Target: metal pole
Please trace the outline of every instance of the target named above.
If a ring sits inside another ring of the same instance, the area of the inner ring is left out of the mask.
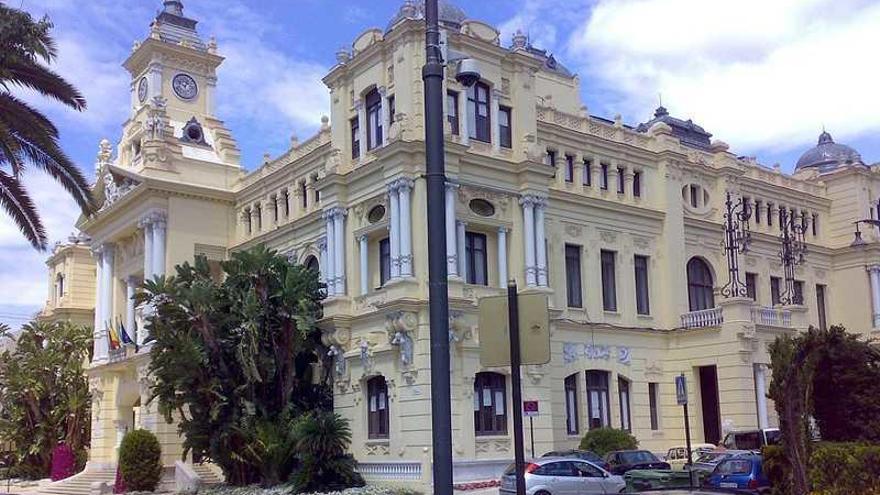
[[[510,281],[508,285],[508,317],[510,346],[510,354],[512,385],[512,397],[514,440],[515,460],[516,491],[517,495],[525,495],[523,423],[521,384],[520,368],[521,355],[519,332],[517,286],[515,281]]]
[[[443,126],[443,103],[442,84],[444,73],[440,49],[440,37],[438,21],[438,0],[425,0],[426,43],[426,62],[422,70],[425,94],[425,128],[428,246],[429,312],[431,350],[430,359],[432,418],[433,493],[439,495],[453,495],[450,375],[447,278],[445,212],[445,161]]]
[[[531,456],[534,460],[535,456],[535,445],[534,434],[533,417],[529,415],[530,429],[531,451]]]
[[[691,440],[689,422],[688,403],[683,404],[684,418],[685,431],[686,439],[686,445],[688,457],[688,465],[690,466],[689,473],[689,487],[693,489],[693,478],[694,472],[691,445]]]

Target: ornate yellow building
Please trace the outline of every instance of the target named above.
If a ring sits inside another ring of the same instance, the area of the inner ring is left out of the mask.
[[[683,418],[675,399],[674,375],[686,374],[694,441],[718,442],[726,429],[774,426],[773,408],[764,396],[768,381],[766,344],[779,335],[836,323],[870,334],[880,325],[880,233],[864,226],[861,243],[852,244],[855,220],[876,217],[880,178],[852,149],[835,143],[827,133],[801,158],[793,176],[736,155],[693,121],[674,118],[663,107],[638,127],[590,115],[580,98],[580,80],[551,55],[531,45],[523,34],[501,41],[498,30],[445,3],[441,7],[442,34],[447,47],[474,59],[482,76],[471,88],[460,85],[448,70],[446,120],[447,220],[455,476],[458,481],[493,478],[512,456],[509,370],[480,366],[477,302],[481,296],[502,294],[507,280],[550,297],[552,358],[548,365],[524,367],[524,399],[539,401],[540,415],[534,419],[535,454],[576,445],[587,429],[604,425],[630,430],[644,447],[658,452],[684,441]],[[430,388],[422,67],[424,48],[423,8],[407,1],[384,29],[366,29],[338,58],[326,78],[332,109],[316,134],[249,173],[241,169],[235,140],[214,113],[216,70],[223,60],[214,41],[204,42],[179,1],[167,0],[146,38],[123,64],[131,76],[131,112],[115,150],[101,142],[96,189],[102,211],[76,225],[90,239],[94,258],[88,270],[81,254],[68,263],[62,253],[84,253],[82,246],[62,246],[49,262],[53,286],[58,273],[69,273],[62,298],[51,297],[47,310],[58,314],[68,301],[94,301],[95,353],[89,372],[94,402],[90,471],[113,467],[121,434],[136,426],[157,431],[169,470],[180,458],[180,438],[149,403],[148,349],[109,351],[104,324],[118,318],[134,329],[143,316],[129,299],[144,278],[163,274],[199,254],[219,262],[230,252],[263,243],[319,270],[328,288],[321,325],[334,359],[334,408],[352,423],[353,451],[367,479],[425,484],[430,481]],[[738,257],[744,291],[728,298],[728,264],[723,245],[727,193],[750,209],[750,249]],[[781,220],[793,215],[808,250],[788,277],[780,260]]]

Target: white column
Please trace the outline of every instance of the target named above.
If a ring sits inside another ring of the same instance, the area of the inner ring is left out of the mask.
[[[328,287],[327,292],[330,293],[329,289],[330,285],[330,275],[328,271],[329,265],[329,258],[327,250],[328,242],[326,237],[319,241],[318,246],[320,255],[319,264],[320,280]]]
[[[159,62],[150,63],[149,69],[148,97],[147,103],[151,103],[154,97],[162,95],[162,68]]]
[[[399,184],[395,179],[388,187],[388,194],[390,210],[389,227],[390,268],[390,278],[395,279],[399,278],[401,274],[400,265],[400,226],[401,222],[400,215],[400,204],[398,192]]]
[[[446,237],[447,266],[448,276],[455,277],[459,275],[458,265],[455,218],[455,191],[456,185],[451,183],[447,182],[445,192],[445,215]]]
[[[468,90],[466,89],[459,93],[458,101],[459,133],[460,143],[465,146],[469,146],[469,132],[468,111],[468,107],[467,103],[468,99]]]
[[[872,324],[874,329],[880,327],[880,265],[875,265],[868,268],[870,279],[871,290],[873,310],[872,317]]]
[[[369,270],[368,243],[368,239],[366,235],[362,235],[358,237],[359,249],[359,256],[360,264],[359,268],[360,288],[360,295],[366,295],[369,291]]]
[[[546,205],[546,200],[542,199],[536,204],[534,212],[535,232],[536,258],[538,285],[544,287],[548,285],[545,232],[544,223],[544,212]]]
[[[507,235],[508,229],[505,227],[499,227],[497,239],[498,245],[498,281],[499,287],[506,288],[508,280],[507,255]]]
[[[523,212],[523,236],[525,247],[525,267],[526,285],[530,287],[537,285],[537,278],[535,262],[536,258],[535,251],[534,218],[534,197],[530,196],[524,196],[521,201]]]
[[[335,287],[336,278],[335,269],[335,250],[336,246],[335,239],[335,230],[334,226],[335,220],[331,209],[324,212],[326,235],[326,264],[327,268],[326,273],[327,295],[331,296],[336,294]]]
[[[345,243],[344,220],[346,214],[344,209],[338,207],[335,208],[334,235],[335,244],[334,251],[335,260],[334,267],[336,277],[335,284],[335,293],[338,295],[345,295],[346,291],[346,284],[345,277],[346,273],[345,260]]]
[[[113,244],[107,243],[102,246],[103,252],[101,274],[101,301],[100,306],[101,310],[100,325],[99,324],[100,334],[95,343],[95,361],[101,362],[106,361],[109,357],[108,335],[106,334],[107,322],[111,321],[113,313],[114,252],[114,248]]]
[[[385,87],[380,87],[378,90],[380,95],[381,101],[382,134],[382,146],[387,145],[390,127],[390,114],[389,103],[387,97],[387,91]]]
[[[153,235],[152,220],[148,217],[144,218],[140,223],[144,232],[144,248],[143,252],[144,260],[144,280],[152,279],[153,273],[152,253],[153,249]]]
[[[126,310],[125,329],[132,341],[140,343],[139,335],[133,333],[135,328],[135,303],[134,298],[137,285],[137,278],[133,276],[130,276],[125,279],[126,285]]]
[[[493,150],[497,151],[500,149],[499,116],[499,108],[501,93],[501,91],[497,89],[493,89],[492,92],[490,121],[491,127],[491,137]]]
[[[400,221],[399,225],[400,233],[400,277],[413,277],[412,259],[413,259],[411,244],[411,214],[410,197],[413,186],[413,181],[409,179],[402,179],[399,184],[398,191],[399,199]]]
[[[92,249],[96,264],[96,283],[94,317],[93,336],[93,361],[97,361],[100,355],[100,342],[105,341],[104,336],[102,319],[103,315],[102,305],[103,293],[103,277],[102,273],[103,263],[103,250],[100,245]]]
[[[366,115],[366,111],[363,99],[358,99],[355,105],[358,117],[359,152],[359,159],[364,160],[367,150],[367,135],[366,130],[368,125]]]
[[[766,365],[762,364],[755,364],[754,368],[758,421],[758,426],[763,429],[769,427],[769,422],[766,395],[766,378],[765,373]]]
[[[165,238],[166,230],[166,219],[164,214],[157,214],[154,218],[152,226],[153,236],[152,244],[153,250],[152,259],[154,276],[164,276],[166,263],[166,242]]]
[[[466,251],[465,245],[466,231],[466,223],[460,220],[456,222],[456,232],[458,259],[458,272],[462,279],[467,280]]]

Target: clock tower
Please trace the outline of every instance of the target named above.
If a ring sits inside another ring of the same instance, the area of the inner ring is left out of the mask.
[[[230,133],[215,115],[216,70],[224,60],[218,54],[215,40],[204,41],[196,30],[197,21],[185,16],[183,2],[179,0],[164,0],[162,9],[151,24],[149,36],[143,41],[135,42],[132,53],[123,65],[131,75],[131,116],[125,124],[116,164],[140,174],[165,176],[169,173],[191,175],[198,184],[207,180],[212,185],[219,185],[202,170],[187,174],[190,163],[201,170],[211,164],[221,168],[233,167],[239,170],[240,152]],[[228,177],[220,180],[228,184]],[[185,176],[174,180],[186,180]]]

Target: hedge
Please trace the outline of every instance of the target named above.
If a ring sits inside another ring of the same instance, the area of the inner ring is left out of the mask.
[[[630,450],[638,448],[638,442],[635,437],[626,431],[612,428],[596,428],[588,431],[581,440],[579,448],[583,450],[588,450],[593,452],[600,456],[605,456],[607,453],[618,450]]]
[[[127,491],[154,491],[160,480],[162,472],[161,457],[161,447],[155,435],[147,430],[140,429],[129,432],[124,436],[119,449],[119,470],[122,476],[123,483]]]
[[[808,467],[808,473],[813,495],[880,495],[880,445],[871,445],[856,443],[841,443],[821,442],[813,445]],[[764,472],[771,483],[773,495],[786,495],[791,493],[790,470],[789,463],[781,446],[768,446],[763,449]]]

